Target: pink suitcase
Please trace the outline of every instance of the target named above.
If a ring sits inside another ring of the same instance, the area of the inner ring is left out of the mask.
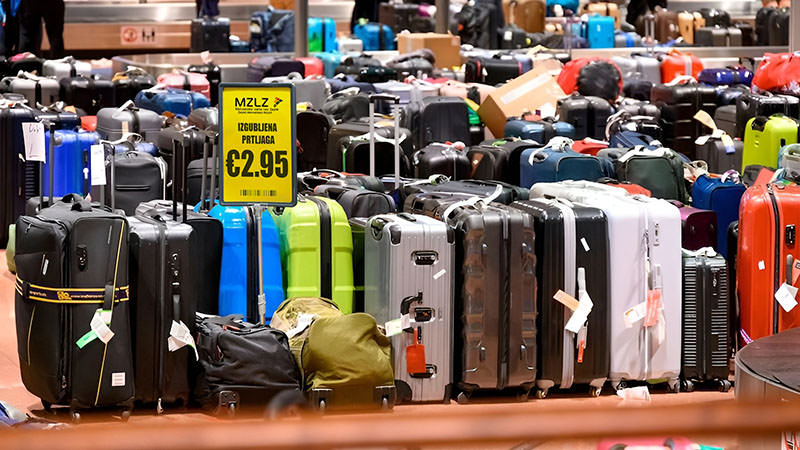
[[[189,91],[197,92],[210,99],[210,84],[205,74],[191,72],[176,71],[163,74],[158,77],[157,82],[171,88],[181,89]]]

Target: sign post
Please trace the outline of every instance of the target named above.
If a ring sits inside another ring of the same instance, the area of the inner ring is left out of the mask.
[[[268,206],[294,206],[297,200],[296,161],[296,102],[294,85],[286,83],[262,84],[256,83],[224,83],[220,85],[219,112],[219,132],[220,204],[226,205],[253,206],[255,210],[258,247],[258,277],[259,281],[258,310],[261,323],[265,322],[266,301],[263,283],[263,255],[262,216]]]

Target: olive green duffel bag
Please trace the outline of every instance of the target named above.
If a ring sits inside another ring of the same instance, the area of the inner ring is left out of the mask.
[[[391,356],[391,342],[379,329],[373,317],[363,313],[344,315],[331,300],[320,298],[298,298],[286,299],[274,314],[270,325],[286,333],[290,341],[290,346],[303,375],[304,386],[313,404],[321,409],[330,408],[368,408],[373,407],[392,408],[396,398]]]

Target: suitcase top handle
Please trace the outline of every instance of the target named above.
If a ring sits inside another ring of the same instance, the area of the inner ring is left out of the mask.
[[[372,104],[380,100],[392,102],[395,104],[399,104],[399,96],[388,94],[369,94],[369,100]]]

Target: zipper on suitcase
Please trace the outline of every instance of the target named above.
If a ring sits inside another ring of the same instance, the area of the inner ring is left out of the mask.
[[[320,227],[320,296],[324,298],[332,299],[333,294],[332,277],[332,257],[331,218],[330,211],[325,201],[311,197],[308,198],[317,205],[319,211]]]
[[[164,340],[163,331],[164,319],[166,312],[164,306],[167,298],[165,278],[167,274],[165,262],[167,257],[166,232],[165,234],[166,225],[157,221],[155,221],[159,231],[159,253],[158,260],[156,264],[159,281],[158,309],[155,322],[156,336],[156,348],[157,358],[156,379],[154,385],[158,410],[160,413],[162,400],[165,357],[162,344]]]
[[[772,185],[768,184],[767,187],[767,191],[770,198],[775,219],[775,243],[773,293],[778,291],[780,281],[782,278],[780,269],[781,255],[781,249],[782,235],[781,230],[779,209]],[[779,306],[776,301],[772,301],[773,307],[773,313],[772,322],[773,334],[778,334],[779,310]]]
[[[498,388],[502,389],[508,384],[509,376],[508,372],[510,361],[510,310],[511,306],[510,285],[510,268],[511,244],[509,234],[509,227],[510,215],[505,211],[500,211],[500,219],[502,223],[502,232],[503,244],[501,247],[501,252],[499,264],[499,272],[502,276],[501,292],[499,292],[502,303],[502,310],[500,316],[499,330],[503,330],[503,334],[499,342],[501,346],[501,352],[502,358],[500,376],[498,382]]]

